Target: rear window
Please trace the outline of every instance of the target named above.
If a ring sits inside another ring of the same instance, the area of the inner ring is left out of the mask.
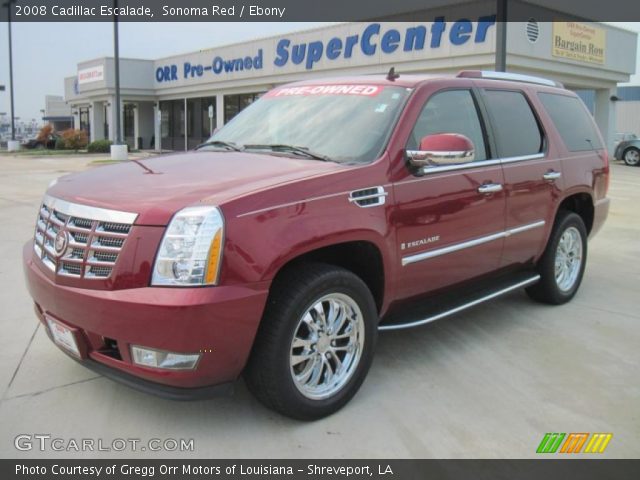
[[[505,158],[532,155],[542,152],[543,146],[543,138],[539,126],[528,102],[522,93],[517,91],[495,90],[485,90],[486,103],[494,130],[499,157]]]
[[[549,93],[538,93],[540,99],[545,109],[551,118],[563,141],[566,147],[570,151],[581,151],[598,149],[603,148],[594,123],[588,111],[580,99],[575,97]]]

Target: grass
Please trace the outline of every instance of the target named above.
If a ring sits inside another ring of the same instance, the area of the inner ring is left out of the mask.
[[[86,150],[80,150],[76,151],[70,150],[59,150],[37,149],[28,150],[24,149],[24,150],[9,152],[5,150],[1,151],[0,154],[4,155],[17,156],[48,156],[71,155],[86,155],[88,154]]]
[[[89,165],[101,165],[112,164],[123,163],[123,161],[117,160],[106,159],[102,159],[100,160],[94,160],[90,162],[89,161]]]

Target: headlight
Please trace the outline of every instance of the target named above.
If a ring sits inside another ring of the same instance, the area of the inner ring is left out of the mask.
[[[152,285],[159,286],[178,286],[215,285],[218,279],[221,262],[224,222],[221,212],[217,207],[207,206],[188,207],[175,214],[165,233],[158,252],[153,271],[152,280]]]

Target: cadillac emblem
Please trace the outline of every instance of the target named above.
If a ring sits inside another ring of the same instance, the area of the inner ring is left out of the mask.
[[[65,230],[60,230],[56,235],[54,241],[54,251],[58,257],[62,256],[66,252],[69,242],[69,233]]]

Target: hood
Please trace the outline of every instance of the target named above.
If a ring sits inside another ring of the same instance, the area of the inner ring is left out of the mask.
[[[305,178],[335,171],[344,167],[334,163],[272,155],[241,152],[221,152],[200,151],[181,154],[174,154],[150,158],[136,162],[132,161],[96,168],[62,177],[47,193],[51,196],[79,204],[130,212],[139,213],[135,223],[139,225],[166,225],[177,210],[201,201],[213,204],[220,205],[229,200],[249,193]]]

